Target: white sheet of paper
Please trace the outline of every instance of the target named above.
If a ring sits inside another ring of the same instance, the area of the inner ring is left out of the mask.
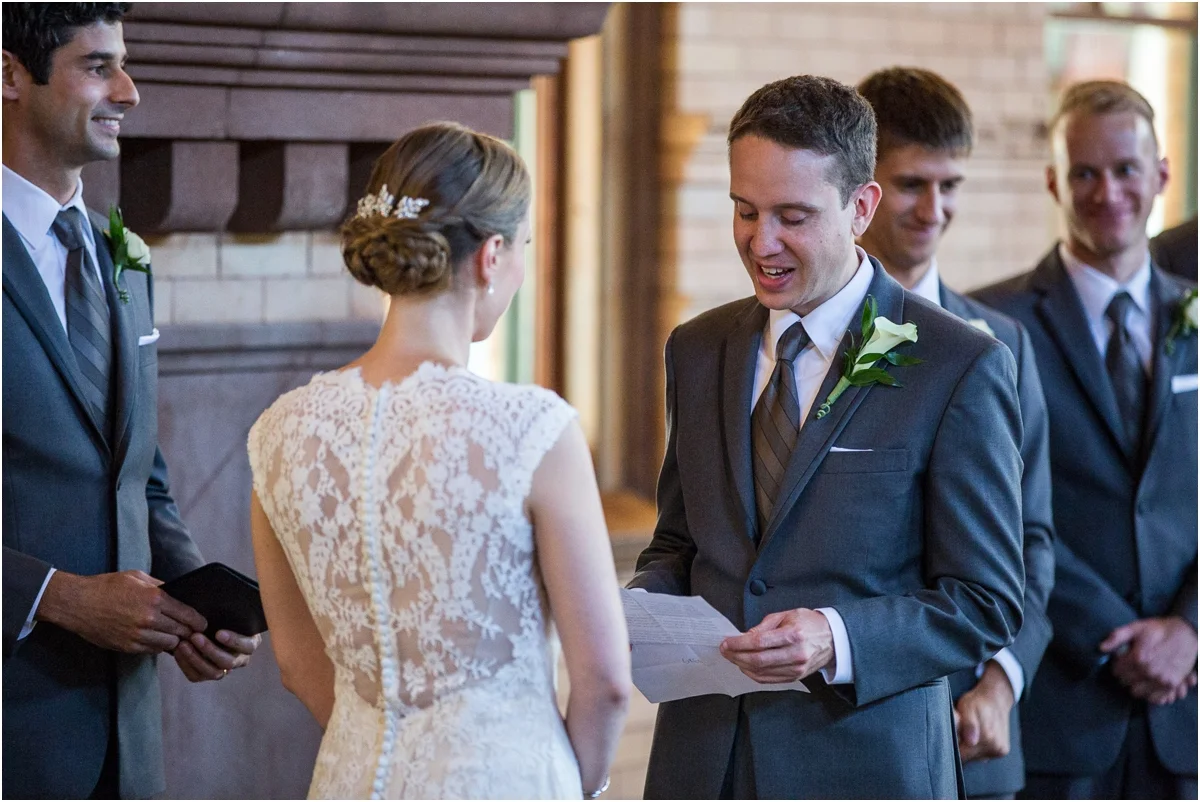
[[[760,684],[749,678],[720,654],[718,646],[727,636],[740,634],[735,626],[701,597],[682,597],[621,589],[621,596],[632,648],[633,682],[649,701],[656,703],[701,695],[718,693],[733,697],[749,692],[794,690],[808,693],[802,682]]]

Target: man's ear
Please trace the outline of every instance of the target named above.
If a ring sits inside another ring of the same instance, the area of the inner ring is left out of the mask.
[[[21,86],[27,82],[21,79],[29,75],[23,66],[10,51],[2,50],[3,66],[3,100],[8,101],[15,101],[19,99]]]
[[[1056,202],[1060,202],[1059,197],[1059,190],[1056,171],[1053,165],[1046,166],[1045,174],[1046,186],[1047,190],[1052,196]]]
[[[1170,172],[1168,158],[1164,157],[1159,159],[1155,167],[1159,183],[1156,194],[1160,194],[1164,191],[1168,184],[1170,179]]]
[[[869,227],[882,196],[882,187],[873,180],[859,187],[851,198],[854,211],[854,215],[852,223],[852,231],[855,238],[860,237]]]

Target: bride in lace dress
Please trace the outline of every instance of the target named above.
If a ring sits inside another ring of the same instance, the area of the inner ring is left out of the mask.
[[[352,276],[391,295],[389,310],[377,343],[359,359],[280,397],[249,432],[249,455],[253,474],[252,531],[262,596],[283,681],[325,728],[309,794],[314,798],[575,798],[594,796],[604,787],[630,693],[628,646],[615,573],[587,445],[572,408],[550,390],[487,381],[465,369],[470,342],[486,338],[523,280],[531,181],[518,155],[503,142],[450,123],[420,127],[394,144],[379,160],[357,212],[343,227],[343,254]],[[558,631],[571,680],[565,722],[555,702]]]

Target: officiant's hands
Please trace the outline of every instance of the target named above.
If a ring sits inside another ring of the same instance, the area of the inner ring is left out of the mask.
[[[833,635],[827,618],[822,613],[809,609],[797,609],[769,614],[759,624],[743,634],[726,638],[720,646],[722,654],[741,669],[744,674],[760,683],[783,683],[805,678],[828,665],[832,666],[834,659]]]
[[[200,633],[194,633],[188,638],[180,641],[173,655],[180,669],[191,682],[211,681],[220,680],[232,670],[245,666],[261,642],[261,635],[247,636],[220,629],[215,635],[219,645]]]

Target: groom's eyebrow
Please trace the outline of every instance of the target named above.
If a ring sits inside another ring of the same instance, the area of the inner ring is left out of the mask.
[[[819,213],[822,209],[812,205],[800,202],[789,202],[775,205],[773,208],[777,210],[798,210],[813,214]],[[743,203],[749,206],[755,206],[753,204],[730,191],[729,196],[734,202]]]
[[[117,53],[110,51],[103,51],[97,50],[89,53],[82,57],[83,61],[88,62],[100,61],[106,63],[111,63],[119,61],[123,63],[125,59],[122,53],[119,58]]]

